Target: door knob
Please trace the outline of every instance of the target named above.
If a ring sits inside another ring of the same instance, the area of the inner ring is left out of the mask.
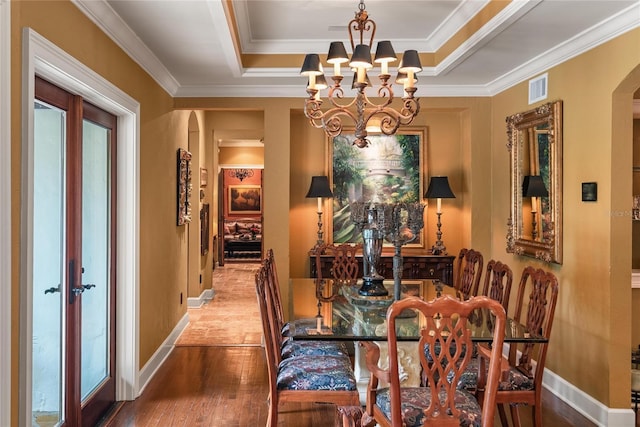
[[[52,287],[45,290],[44,293],[45,294],[51,293],[60,292],[60,284],[56,287]]]

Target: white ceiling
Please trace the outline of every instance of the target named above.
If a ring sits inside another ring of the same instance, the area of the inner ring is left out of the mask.
[[[138,63],[172,96],[239,97],[305,97],[306,78],[298,75],[304,53],[326,54],[330,41],[341,40],[350,52],[347,25],[358,9],[358,0],[73,0],[76,5],[99,26]],[[367,0],[365,4],[370,17],[377,23],[376,40],[391,40],[397,53],[412,48],[424,54],[435,53],[436,59],[430,64],[423,64],[416,96],[492,96],[551,67],[640,25],[640,0],[516,0],[512,1],[464,0]],[[245,54],[253,54],[264,60],[260,65],[252,66]],[[487,18],[487,9],[496,5],[507,6]],[[464,37],[453,38],[457,32],[465,33]],[[455,48],[445,49],[450,39]]]

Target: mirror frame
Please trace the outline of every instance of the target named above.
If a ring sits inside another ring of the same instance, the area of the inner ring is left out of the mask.
[[[510,153],[511,167],[511,213],[508,221],[507,242],[506,248],[507,252],[536,258],[548,262],[562,264],[562,145],[563,141],[562,116],[562,100],[550,102],[525,112],[506,117],[508,142],[507,147]],[[545,125],[548,130],[549,156],[548,209],[549,213],[541,237],[534,239],[530,236],[523,236],[523,208],[522,185],[524,176],[523,167],[524,162],[528,157],[521,132],[528,132],[540,125]]]

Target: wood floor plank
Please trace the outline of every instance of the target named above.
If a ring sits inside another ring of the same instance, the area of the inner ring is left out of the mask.
[[[216,296],[204,309],[189,309],[190,323],[176,346],[137,400],[122,404],[116,412],[102,423],[102,427],[179,427],[183,426],[232,427],[265,426],[268,413],[268,382],[266,362],[259,334],[260,323],[253,281],[256,263],[227,264],[214,271],[213,284]],[[287,403],[280,406],[278,427],[331,427],[341,424],[334,405]],[[543,394],[543,426],[556,427],[589,427],[594,425],[576,411],[545,390]],[[524,427],[531,427],[531,410],[525,407],[520,410]],[[216,331],[223,337],[215,337],[210,331]]]

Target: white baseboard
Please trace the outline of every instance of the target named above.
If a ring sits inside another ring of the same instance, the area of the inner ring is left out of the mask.
[[[635,427],[635,412],[631,409],[610,408],[603,404],[553,372],[545,368],[543,378],[543,386],[560,399],[594,423],[599,426],[606,427]]]
[[[213,299],[215,293],[213,289],[206,289],[197,297],[191,297],[187,298],[187,308],[199,308],[205,303]]]
[[[544,371],[542,385],[553,394],[582,415],[597,425],[603,427],[635,427],[635,414],[632,409],[610,408],[567,381],[549,369],[545,368]],[[508,344],[503,345],[503,355],[508,358]],[[533,369],[535,369],[536,361],[532,360]],[[517,357],[521,357],[519,351]]]
[[[172,331],[141,370],[139,374],[139,386],[138,396],[141,394],[148,383],[162,365],[173,349],[176,341],[186,326],[188,325],[189,319],[188,313],[185,313]]]

